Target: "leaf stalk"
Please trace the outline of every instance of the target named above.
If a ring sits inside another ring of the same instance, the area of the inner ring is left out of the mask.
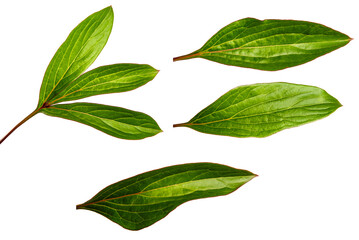
[[[35,115],[43,108],[38,108],[36,109],[26,117],[13,128],[0,140],[0,144],[8,137],[19,127]]]
[[[181,60],[185,60],[193,58],[200,56],[201,53],[193,53],[189,54],[173,58],[173,62],[179,61]]]
[[[189,124],[185,123],[180,123],[178,124],[173,124],[173,126],[174,128],[179,127],[183,127]]]

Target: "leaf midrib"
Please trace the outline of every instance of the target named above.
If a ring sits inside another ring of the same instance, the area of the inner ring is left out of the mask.
[[[245,47],[240,47],[228,49],[219,50],[215,51],[208,51],[202,52],[198,54],[199,56],[207,54],[219,53],[231,51],[246,49],[256,49],[272,47],[290,46],[296,47],[293,45],[297,45],[298,44],[296,41],[295,43],[285,44],[272,45],[264,46]],[[325,41],[314,42],[304,43],[303,44],[321,43],[334,42],[343,42],[350,41],[347,39],[342,39],[344,40]],[[299,44],[301,44],[300,42]]]
[[[140,128],[147,129],[152,131],[155,130],[159,132],[160,132],[160,130],[153,128],[149,128],[141,126],[138,126],[121,122],[113,120],[113,119],[106,118],[104,117],[100,117],[83,112],[74,110],[72,109],[65,109],[57,107],[55,107],[56,105],[47,107],[50,109],[55,109],[62,110],[66,111],[79,113],[93,117],[98,119],[102,121],[102,119],[113,121],[120,123],[124,125],[131,126],[136,128]]]
[[[232,103],[228,105],[221,109],[219,109],[220,105],[212,112],[211,113],[197,118],[195,121],[198,121],[202,119],[210,116],[216,113],[219,113],[225,111],[230,108],[241,104],[246,101],[247,102],[252,99],[257,98],[263,96],[267,96],[274,93],[278,91],[279,90],[274,90],[274,91],[266,93],[262,93],[248,98],[244,98],[235,103],[233,103],[237,100],[234,97]],[[251,105],[247,106],[243,109],[236,113],[232,117],[242,112],[252,108],[255,107],[260,106],[260,105],[283,100],[289,98],[294,98],[303,95],[310,94],[310,92],[304,92],[296,94],[295,94],[291,96],[287,96],[274,99],[267,100]],[[257,86],[256,88],[251,89],[248,93],[248,94],[252,91],[261,86]],[[234,90],[232,94],[236,94]],[[232,96],[229,96],[226,100],[227,100]],[[207,107],[208,108],[211,106]]]
[[[206,125],[219,122],[228,121],[238,119],[242,119],[247,118],[264,115],[268,115],[271,114],[285,111],[289,110],[302,108],[306,107],[319,106],[317,105],[332,104],[330,103],[319,103],[321,104],[316,104],[303,106],[299,107],[291,108],[292,107],[288,108],[279,110],[271,112],[267,112],[258,114],[249,115],[238,117],[231,117],[226,119],[222,119],[214,121],[202,123],[191,123],[191,122],[184,124],[188,126],[197,125]]]
[[[111,81],[105,82],[100,83],[89,86],[86,86],[97,79],[97,77],[95,78],[82,87],[74,91],[68,93],[58,98],[51,101],[50,104],[58,103],[59,101],[60,100],[65,98],[71,95],[76,93],[90,88],[94,88],[102,85],[115,83],[120,79],[115,79]],[[119,78],[122,80],[123,79],[127,79],[140,76],[142,75],[140,74],[128,76],[125,75],[129,75],[132,71],[130,71]],[[68,90],[69,92],[72,88],[76,88],[75,87],[82,82],[78,82]],[[105,77],[110,77],[110,76],[118,74],[119,73],[112,73]],[[133,84],[139,81],[133,81],[135,82],[127,83],[120,83],[123,84]],[[74,79],[69,85],[73,82],[75,81]],[[57,94],[54,98],[58,95],[60,94]],[[142,80],[138,80],[140,81]]]
[[[100,200],[93,202],[86,203],[78,205],[78,208],[86,207],[86,206],[94,204],[97,204],[101,202],[111,201],[112,200],[119,199],[131,196],[134,196],[146,193],[153,191],[161,190],[163,189],[175,187],[182,184],[187,183],[191,183],[193,182],[206,180],[213,179],[222,179],[234,177],[250,177],[255,175],[246,175],[244,176],[239,176],[221,177],[207,178],[203,179],[186,181],[187,182],[178,183],[170,185],[157,188],[144,191],[136,192],[138,193],[133,193],[117,197],[116,197],[105,199]],[[184,196],[183,194],[182,196]]]

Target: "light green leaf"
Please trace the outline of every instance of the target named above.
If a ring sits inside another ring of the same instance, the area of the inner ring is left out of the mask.
[[[279,70],[299,65],[305,63],[341,47],[347,44],[351,39],[346,35],[320,24],[310,22],[290,20],[260,20],[252,18],[245,18],[232,23],[223,28],[212,37],[207,42],[202,48],[190,54],[175,58],[174,61],[200,57],[206,59],[228,65],[272,71]]]
[[[163,218],[178,206],[188,201],[196,199],[225,195],[234,191],[252,179],[257,175],[245,170],[241,170],[222,165],[211,163],[193,163],[168,167],[144,173],[113,184],[105,188],[88,201],[77,206],[77,209],[87,209],[98,213],[104,216],[127,229],[134,230],[138,230],[149,226]]]
[[[43,109],[40,111],[50,116],[59,117],[79,122],[88,125],[117,138],[133,140],[141,139],[155,135],[161,132],[161,130],[155,121],[149,116],[141,112],[137,112],[122,108],[104,105],[88,103],[73,103],[71,104],[57,104]]]
[[[136,64],[113,64],[115,65],[104,66],[97,68],[82,75],[72,82],[51,101],[50,104],[79,99],[95,95],[110,93],[113,93],[129,91],[137,88],[145,84],[153,79],[159,71],[148,65]]]
[[[69,35],[65,41],[56,52],[49,65],[45,73],[40,92],[38,107],[39,108],[54,98],[58,94],[69,84],[85,71],[94,61],[100,53],[105,45],[110,35],[113,23],[113,12],[112,7],[108,7],[91,15],[79,24]]]
[[[341,106],[339,101],[320,88],[310,86],[285,83],[264,83],[242,86],[238,87],[229,91],[199,113],[187,123],[175,124],[174,127],[185,126],[204,133],[237,137],[265,137],[285,129],[298,126],[307,123],[326,117],[332,113]]]

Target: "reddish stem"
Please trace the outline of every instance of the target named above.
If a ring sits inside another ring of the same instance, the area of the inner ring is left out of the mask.
[[[179,124],[175,124],[173,125],[174,129],[176,127],[183,127],[189,124],[185,123],[180,123]]]
[[[0,144],[8,137],[19,127],[35,115],[42,109],[40,108],[39,108],[35,110],[26,117],[20,122],[12,129],[11,129],[9,133],[4,136],[0,141]]]
[[[194,53],[189,54],[173,58],[174,63],[175,61],[184,60],[192,58],[194,58],[200,55],[200,53]]]

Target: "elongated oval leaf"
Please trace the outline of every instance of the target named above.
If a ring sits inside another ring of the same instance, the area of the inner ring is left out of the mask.
[[[85,71],[94,61],[100,53],[105,45],[110,35],[113,23],[113,12],[112,7],[108,7],[89,16],[76,27],[69,35],[65,41],[56,52],[49,65],[45,73],[40,92],[38,107],[39,108],[49,101],[55,96],[72,81]]]
[[[174,61],[200,57],[213,61],[229,65],[272,71],[284,69],[305,63],[325,54],[337,49],[347,44],[351,39],[346,35],[320,24],[310,22],[290,20],[266,20],[262,21],[254,18],[245,18],[232,23],[223,28],[211,38],[207,42],[202,48],[190,54],[175,58]]]
[[[204,109],[188,122],[181,124],[175,124],[174,127],[185,126],[204,133],[237,137],[266,137],[284,129],[294,127],[326,117],[332,113],[341,106],[339,101],[320,88],[310,86],[285,83],[263,83],[237,87],[226,93],[213,103]]]
[[[138,230],[149,226],[163,218],[178,206],[188,201],[196,199],[225,195],[234,191],[247,182],[257,176],[249,171],[236,169],[227,166],[211,163],[193,163],[168,167],[144,173],[116,183],[105,188],[88,201],[77,206],[77,209],[87,209],[98,213],[104,216],[127,229],[134,230]]]
[[[122,108],[104,105],[89,103],[74,103],[70,104],[57,104],[43,109],[40,111],[50,116],[59,117],[79,122],[88,125],[108,134],[115,137],[132,140],[142,139],[148,137],[156,135],[162,131],[154,120],[149,116],[141,112],[137,112]]]
[[[51,101],[50,104],[74,100],[96,95],[110,93],[115,93],[129,91],[137,88],[145,84],[153,79],[159,71],[148,65],[142,64],[113,64],[115,65],[104,66],[97,68],[82,75],[72,82]]]

